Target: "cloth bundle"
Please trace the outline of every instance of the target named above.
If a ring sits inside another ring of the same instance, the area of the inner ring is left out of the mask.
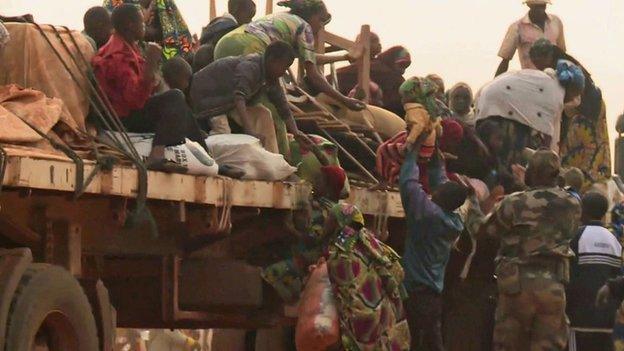
[[[14,84],[4,86],[0,86],[0,141],[10,143],[35,143],[41,141],[42,137],[28,126],[24,121],[33,126],[43,133],[48,134],[60,121],[65,124],[69,123],[68,129],[71,129],[71,118],[65,112],[65,106],[62,100],[55,98],[49,98],[43,93],[39,91],[31,89],[26,89]]]

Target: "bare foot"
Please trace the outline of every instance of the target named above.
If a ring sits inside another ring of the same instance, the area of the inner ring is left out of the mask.
[[[218,175],[229,177],[235,179],[240,179],[247,174],[246,173],[245,171],[241,169],[227,165],[221,165],[220,167],[219,165],[219,170]]]
[[[179,173],[183,174],[187,173],[188,169],[180,164],[161,158],[163,159],[148,159],[146,162],[146,166],[148,170],[159,171],[169,173]]]

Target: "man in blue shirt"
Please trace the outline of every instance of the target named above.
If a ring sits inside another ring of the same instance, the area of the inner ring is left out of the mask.
[[[443,289],[444,275],[452,246],[464,228],[461,218],[455,211],[465,203],[469,191],[465,186],[447,180],[444,161],[438,154],[430,163],[428,170],[429,181],[433,192],[431,199],[419,183],[420,171],[417,162],[421,142],[417,142],[410,150],[402,167],[399,180],[401,196],[406,215],[408,232],[402,262],[405,272],[404,284],[409,294],[406,310],[412,338],[412,350],[444,351],[441,330],[441,320],[442,312],[441,293]]]

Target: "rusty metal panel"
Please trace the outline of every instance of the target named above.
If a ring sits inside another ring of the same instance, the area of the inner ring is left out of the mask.
[[[180,306],[186,309],[209,309],[217,307],[248,308],[260,308],[263,302],[262,281],[260,274],[260,268],[251,266],[243,262],[224,259],[191,259],[182,261],[179,278],[179,300]]]

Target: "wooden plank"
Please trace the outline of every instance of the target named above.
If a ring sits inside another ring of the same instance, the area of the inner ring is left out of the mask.
[[[370,100],[370,64],[371,66],[370,53],[371,48],[370,45],[370,25],[363,25],[361,29],[360,38],[361,43],[364,47],[364,52],[363,50],[362,56],[358,61],[358,85],[364,92],[364,102],[368,103]]]
[[[0,215],[0,236],[4,236],[13,242],[19,245],[24,246],[38,250],[40,246],[42,239],[40,235],[31,229],[20,225],[11,220],[9,216],[10,208],[9,211],[3,211]]]
[[[296,183],[234,180],[222,177],[210,177],[154,172],[148,172],[148,199],[203,204],[217,206],[252,207],[282,209],[300,209],[304,207],[312,189],[307,183]],[[75,187],[75,165],[69,161],[36,159],[28,157],[9,156],[9,161],[3,184],[10,187],[73,192]],[[133,198],[137,196],[138,180],[138,172],[135,168],[118,166],[108,173],[98,172],[84,193],[126,197]],[[377,192],[366,189],[354,187],[349,201],[359,206],[365,214],[385,214],[392,217],[403,217],[403,211],[398,193],[389,193],[387,201]],[[86,175],[96,166],[89,162],[85,167]]]
[[[354,187],[352,185],[350,196],[347,202],[357,205],[360,210],[365,214],[370,215],[385,215],[390,217],[401,218],[406,217],[402,205],[400,195],[398,192],[392,192],[372,191],[364,188]]]
[[[324,42],[340,48],[344,50],[349,50],[355,47],[356,43],[355,42],[337,35],[333,33],[327,31],[323,31],[323,36]]]
[[[210,14],[209,12],[210,19],[211,21],[217,17],[217,11],[216,4],[216,0],[210,0]]]
[[[316,47],[315,49],[317,53],[321,55],[325,54],[325,36],[326,32],[323,28],[317,33],[316,40]],[[324,75],[325,69],[324,65],[317,65],[318,68],[322,75]]]
[[[181,201],[222,206],[226,204],[223,196],[224,192],[230,192],[231,200],[228,205],[236,206],[290,209],[298,202],[299,192],[309,194],[310,186],[303,184],[292,184],[280,182],[250,181],[234,180],[222,177],[206,177],[158,172],[148,172],[148,198],[162,200]],[[7,172],[3,184],[9,187],[17,187],[72,192],[75,187],[75,167],[71,162],[9,157]],[[86,189],[86,193],[93,194],[103,194],[127,197],[136,197],[138,186],[138,173],[136,169],[128,167],[115,167],[111,173],[98,173]],[[85,168],[85,173],[89,173],[95,166],[87,164]]]
[[[265,11],[266,15],[269,15],[273,13],[274,6],[273,5],[273,0],[267,0],[266,3],[266,7]]]

